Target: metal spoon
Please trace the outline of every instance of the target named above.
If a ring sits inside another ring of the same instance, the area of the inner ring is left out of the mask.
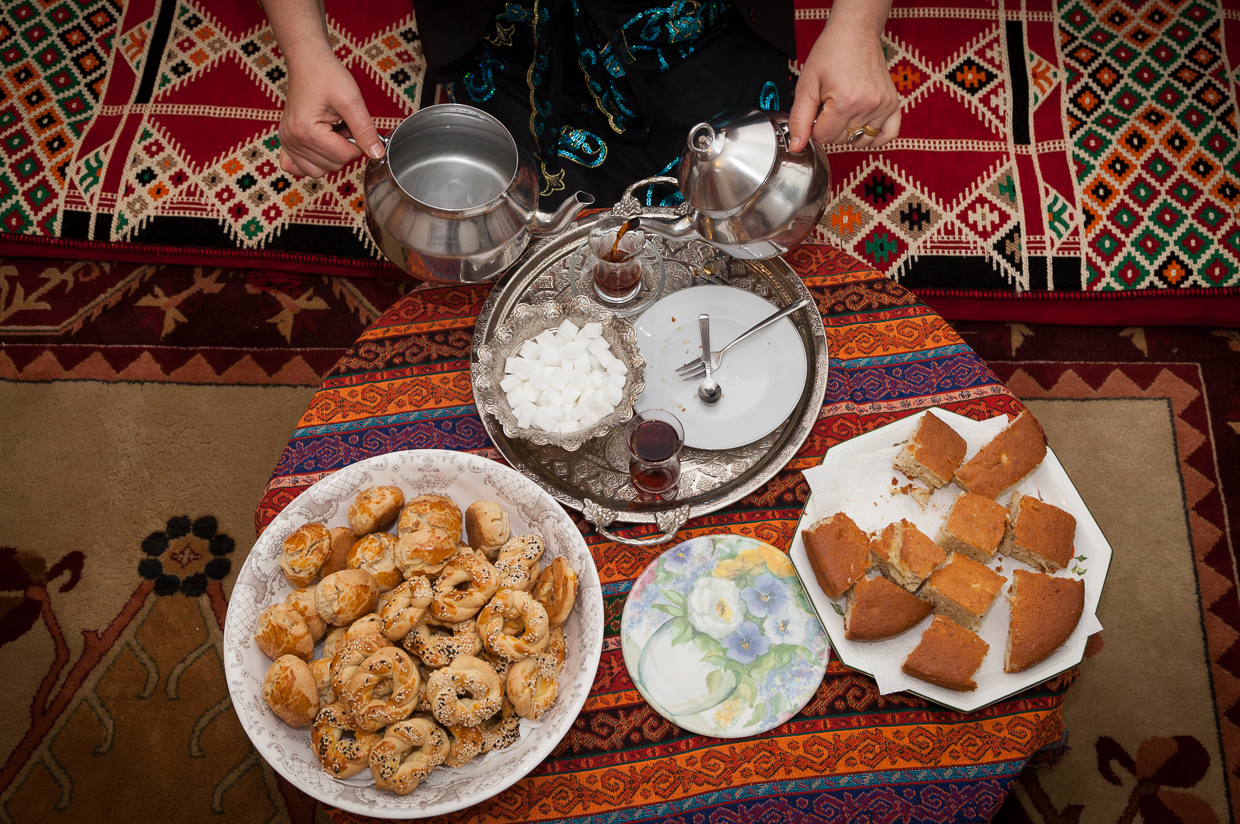
[[[710,352],[709,314],[701,313],[699,317],[699,326],[704,356],[702,361],[705,365],[705,376],[698,388],[698,397],[707,405],[714,405],[722,396],[721,386],[714,380],[711,373]]]

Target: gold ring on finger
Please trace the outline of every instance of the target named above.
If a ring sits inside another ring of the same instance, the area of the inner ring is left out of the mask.
[[[847,142],[854,143],[862,137],[866,135],[866,130],[863,126],[855,129],[846,127],[847,138]]]
[[[880,131],[872,126],[867,124],[863,128],[864,134],[870,137],[874,137],[879,135]]]

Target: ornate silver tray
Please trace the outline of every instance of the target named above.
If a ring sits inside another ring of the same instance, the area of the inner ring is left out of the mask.
[[[509,437],[496,417],[477,405],[485,430],[505,460],[561,503],[582,512],[600,534],[623,544],[645,546],[670,542],[689,518],[707,514],[728,506],[761,487],[787,465],[808,436],[818,416],[827,385],[828,349],[824,327],[815,302],[795,271],[781,258],[752,261],[735,259],[700,240],[676,242],[650,236],[667,264],[662,295],[705,283],[720,283],[749,290],[781,306],[811,296],[810,305],[789,316],[805,349],[808,367],[799,402],[786,420],[764,438],[728,451],[685,448],[677,497],[659,503],[641,499],[630,483],[622,426],[572,451]],[[569,267],[574,253],[587,241],[590,224],[604,212],[532,246],[497,284],[478,317],[472,350],[493,342],[497,331],[520,305],[569,300],[575,296]],[[612,210],[613,214],[677,215],[677,209],[641,206],[630,194],[636,187],[651,182],[676,184],[673,178],[656,178],[632,186]],[[614,534],[606,528],[616,523],[656,523],[662,534],[640,540]],[[476,354],[471,357],[471,379],[479,379],[483,367]],[[616,322],[632,323],[631,317]]]

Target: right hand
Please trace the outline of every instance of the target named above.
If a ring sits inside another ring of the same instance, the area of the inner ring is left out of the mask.
[[[320,59],[289,66],[288,94],[278,133],[281,143],[279,163],[282,169],[290,174],[319,178],[340,168],[364,152],[374,160],[383,157],[384,149],[357,85],[349,71],[328,52],[327,59]],[[332,127],[343,119],[358,146],[353,145]]]

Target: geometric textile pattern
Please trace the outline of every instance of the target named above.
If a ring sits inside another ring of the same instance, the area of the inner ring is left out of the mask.
[[[45,11],[28,2],[7,10],[1,18],[4,108],[0,118],[7,169],[0,178],[0,208],[5,233],[63,239],[72,248],[128,250],[127,259],[162,261],[188,247],[221,254],[216,260],[308,263],[330,255],[342,264],[397,275],[382,259],[365,229],[361,160],[319,180],[292,177],[279,169],[278,125],[287,90],[287,71],[260,4],[172,0],[121,5],[72,0]],[[417,107],[425,68],[410,5],[398,0],[360,4],[329,3],[326,20],[335,55],[352,72],[380,132],[389,131]]]
[[[895,279],[928,295],[940,290],[1056,291],[1190,290],[1240,286],[1240,226],[1234,215],[1240,200],[1240,141],[1237,137],[1235,80],[1240,42],[1223,34],[1238,12],[1210,0],[1150,0],[1144,3],[1109,0],[1036,0],[1017,5],[923,2],[897,2],[886,25],[884,44],[889,68],[902,104],[901,136],[879,151],[829,147],[834,189],[816,236],[848,250]],[[829,15],[829,2],[797,2],[798,50],[806,55]]]
[[[1240,226],[1234,216],[1240,200],[1240,141],[1237,137],[1235,96],[1224,53],[1222,11],[1217,5],[1196,0],[1161,0],[1135,8],[1102,0],[1074,0],[1061,8],[1060,45],[1068,76],[1065,104],[1071,153],[1082,197],[1081,214],[1087,240],[1083,248],[1089,289],[1123,290],[1188,286],[1206,287],[1240,285]]]

